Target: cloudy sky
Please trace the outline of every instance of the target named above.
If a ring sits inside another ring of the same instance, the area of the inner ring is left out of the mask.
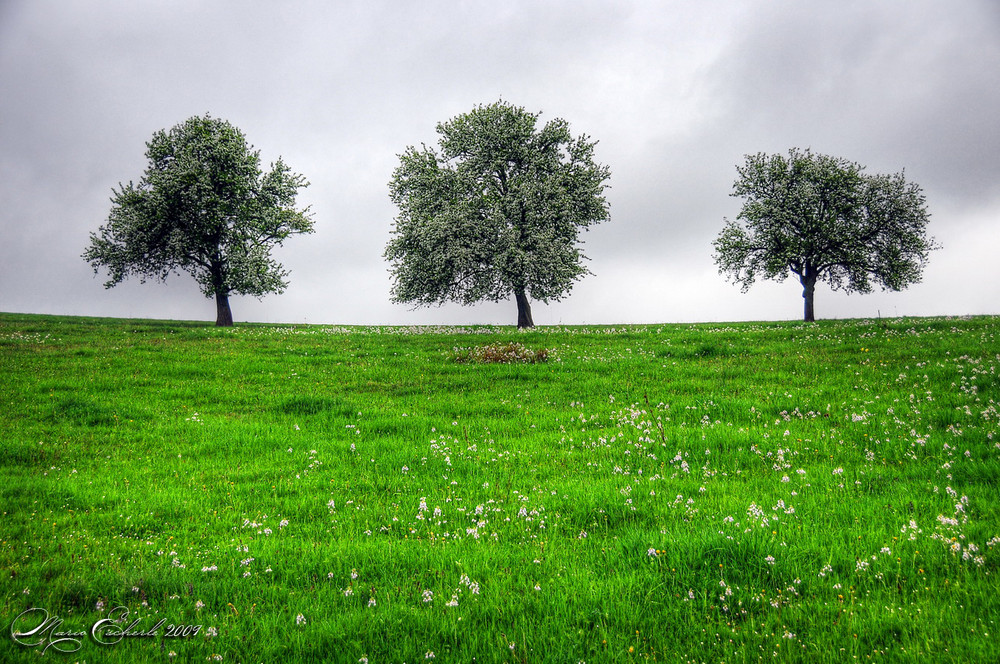
[[[817,287],[818,318],[1000,313],[1000,4],[993,0],[898,0],[512,1],[329,2],[0,0],[0,311],[102,316],[214,320],[214,306],[185,275],[160,283],[131,281],[109,290],[80,257],[91,233],[106,221],[112,187],[143,175],[145,143],[154,132],[207,112],[240,127],[268,164],[279,156],[312,183],[299,198],[314,214],[316,234],[291,238],[275,255],[291,272],[289,289],[282,295],[232,299],[236,321],[378,324],[515,323],[514,302],[465,307],[454,304],[416,310],[389,302],[390,276],[383,255],[395,214],[386,185],[406,146],[436,142],[435,124],[501,98],[598,139],[597,159],[611,168],[611,221],[584,234],[591,271],[562,302],[532,306],[538,324],[677,322],[800,319],[802,291],[795,281],[756,284],[746,295],[716,272],[710,246],[726,218],[736,217],[741,201],[728,195],[745,154],[803,148],[860,162],[872,173],[904,172],[924,188],[932,218],[930,231],[945,248],[933,254],[922,282],[902,292],[844,295]]]

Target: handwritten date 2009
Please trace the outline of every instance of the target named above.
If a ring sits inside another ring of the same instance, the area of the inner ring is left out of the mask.
[[[198,634],[202,627],[202,625],[167,625],[164,634],[164,638],[184,638],[194,636]]]

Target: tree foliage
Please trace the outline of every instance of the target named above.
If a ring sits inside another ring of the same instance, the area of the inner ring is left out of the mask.
[[[728,220],[714,244],[715,260],[721,273],[726,274],[745,291],[760,277],[780,281],[793,273],[803,285],[804,319],[814,320],[813,298],[816,281],[825,281],[835,291],[870,293],[875,285],[895,292],[919,281],[930,251],[938,246],[925,232],[929,217],[921,187],[906,180],[903,173],[888,175],[866,175],[862,166],[843,159],[791,149],[787,158],[781,155],[747,155],[731,194],[746,199],[736,221]]]
[[[167,131],[157,131],[147,145],[148,166],[141,180],[113,190],[112,207],[107,223],[90,235],[90,245],[83,255],[97,273],[103,267],[110,275],[104,287],[111,288],[131,276],[165,281],[170,273],[188,272],[207,297],[216,297],[218,326],[233,324],[228,298],[232,293],[257,296],[284,291],[288,274],[271,256],[269,251],[293,234],[314,232],[308,209],[296,210],[295,199],[299,189],[309,185],[301,175],[292,173],[280,157],[266,174],[261,170],[259,152],[249,147],[242,132],[228,122],[207,116],[193,117]]]
[[[499,301],[514,295],[518,304],[518,326],[532,327],[528,297],[545,302],[565,297],[575,281],[590,272],[582,265],[585,257],[578,246],[580,229],[609,219],[608,205],[603,195],[610,169],[594,162],[594,142],[586,136],[572,137],[566,120],[555,119],[538,128],[538,116],[502,101],[478,108],[437,126],[440,152],[426,146],[406,148],[390,182],[391,198],[400,210],[384,257],[393,263],[393,300],[421,305]]]

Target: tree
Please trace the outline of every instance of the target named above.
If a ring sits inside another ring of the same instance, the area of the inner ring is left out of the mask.
[[[891,175],[866,175],[862,166],[843,159],[791,149],[787,158],[780,155],[748,155],[735,183],[732,195],[746,199],[737,221],[728,220],[714,244],[715,260],[721,274],[728,274],[746,292],[758,276],[782,282],[791,272],[803,285],[804,321],[814,321],[814,292],[817,281],[826,281],[834,291],[869,293],[875,283],[885,290],[897,291],[919,281],[930,251],[939,247],[925,232],[929,218],[921,188],[905,179],[903,173]]]
[[[97,273],[102,266],[110,273],[104,288],[111,288],[134,274],[144,283],[148,277],[164,282],[170,273],[187,272],[196,280],[205,296],[216,298],[218,327],[234,324],[228,298],[233,293],[257,296],[284,291],[288,272],[270,256],[270,247],[281,245],[289,235],[314,232],[308,209],[295,210],[297,190],[309,185],[302,175],[293,174],[280,157],[266,174],[261,172],[259,154],[248,145],[242,132],[228,122],[208,116],[191,118],[168,131],[157,131],[147,145],[148,166],[141,180],[113,190],[113,204],[107,223],[90,235],[90,245],[83,255]]]
[[[557,118],[536,129],[538,115],[501,101],[474,109],[437,126],[440,153],[426,146],[406,148],[390,182],[391,198],[400,210],[384,257],[393,263],[393,301],[428,305],[454,301],[464,304],[507,299],[513,294],[518,308],[518,328],[533,327],[529,298],[545,302],[561,299],[588,270],[581,263],[586,258],[577,245],[580,229],[609,219],[608,203],[602,195],[611,171],[593,161],[595,144],[585,135],[573,139],[567,121]]]

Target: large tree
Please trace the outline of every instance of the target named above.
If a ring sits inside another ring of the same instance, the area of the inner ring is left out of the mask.
[[[261,171],[259,153],[249,146],[242,132],[228,122],[208,116],[193,117],[167,131],[157,131],[147,145],[148,167],[138,184],[119,185],[112,195],[113,204],[107,223],[90,235],[90,245],[83,255],[97,273],[103,266],[109,273],[106,289],[135,274],[143,282],[150,277],[164,282],[170,273],[187,272],[196,280],[205,296],[217,300],[217,326],[231,326],[233,322],[229,301],[231,293],[260,297],[285,290],[288,272],[270,256],[270,250],[291,235],[314,232],[308,209],[296,210],[295,199],[299,189],[309,185],[301,175],[292,173],[280,157],[265,174]]]
[[[437,126],[440,152],[426,146],[406,148],[390,182],[391,198],[400,210],[384,256],[393,263],[393,301],[428,305],[454,301],[467,304],[516,298],[519,327],[533,327],[529,298],[546,302],[563,298],[577,279],[590,272],[583,265],[584,256],[578,245],[580,230],[609,218],[608,204],[603,195],[610,169],[594,162],[594,142],[586,136],[572,137],[567,121],[557,118],[538,128],[538,115],[501,101],[458,116]]]
[[[714,244],[716,262],[721,273],[729,275],[746,292],[758,276],[779,281],[794,273],[803,287],[804,321],[814,321],[814,292],[817,281],[825,281],[835,291],[870,293],[874,284],[895,292],[919,281],[930,251],[939,247],[925,232],[929,217],[921,187],[906,180],[903,173],[888,175],[866,175],[862,166],[843,159],[792,149],[787,156],[760,154],[747,156],[731,195],[746,199],[736,221],[728,220]]]

